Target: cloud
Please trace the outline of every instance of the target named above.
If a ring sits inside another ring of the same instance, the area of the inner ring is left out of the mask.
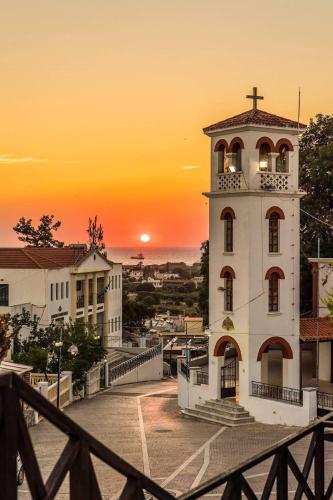
[[[19,157],[12,154],[0,154],[0,164],[11,164],[32,163],[47,163],[48,161],[47,159],[43,159],[30,157],[29,156],[25,157]]]
[[[181,169],[186,170],[192,170],[200,168],[199,166],[193,165],[184,165],[186,166],[181,166]]]

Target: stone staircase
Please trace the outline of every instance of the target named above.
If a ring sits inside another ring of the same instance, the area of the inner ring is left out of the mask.
[[[236,403],[234,399],[230,398],[218,400],[211,399],[206,401],[203,401],[195,405],[195,409],[185,409],[180,412],[186,417],[191,417],[196,419],[210,422],[232,427],[253,423],[255,419],[243,407]]]

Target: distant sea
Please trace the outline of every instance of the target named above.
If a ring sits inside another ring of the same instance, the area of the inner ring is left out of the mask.
[[[184,262],[189,265],[193,264],[195,262],[199,262],[201,256],[200,247],[164,247],[156,248],[145,246],[138,247],[123,247],[107,248],[107,254],[109,259],[115,262],[126,264],[135,264],[139,262],[139,260],[131,259],[131,256],[135,256],[141,253],[145,256],[143,261],[144,265],[157,264],[163,264],[167,262]]]

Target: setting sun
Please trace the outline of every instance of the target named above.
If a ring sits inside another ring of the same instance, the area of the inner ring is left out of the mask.
[[[151,238],[150,239],[150,235],[146,234],[142,234],[140,237],[141,242],[145,243],[149,242]]]

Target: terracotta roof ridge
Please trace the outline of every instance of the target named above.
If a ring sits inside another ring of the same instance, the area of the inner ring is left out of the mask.
[[[21,248],[23,249],[20,249],[23,254],[29,259],[40,269],[42,269],[42,267],[39,262],[30,255],[29,254],[29,253],[25,251],[27,250],[25,248]]]
[[[58,262],[55,261],[46,256],[42,255],[41,254],[40,258],[45,260],[55,265],[59,268],[61,268],[61,267]],[[49,248],[53,248],[51,247],[42,247],[44,248],[35,247],[36,249],[39,248],[37,249]]]

